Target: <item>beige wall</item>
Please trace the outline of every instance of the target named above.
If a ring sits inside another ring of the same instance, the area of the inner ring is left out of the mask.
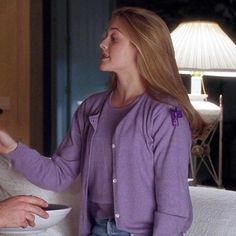
[[[1,0],[0,3],[0,107],[5,110],[0,116],[0,127],[7,131],[17,139],[36,148],[40,151],[42,150],[42,62],[42,5],[41,0]]]

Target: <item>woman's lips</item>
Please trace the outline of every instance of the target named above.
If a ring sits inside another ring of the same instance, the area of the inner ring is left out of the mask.
[[[106,61],[110,59],[110,57],[106,55],[102,55],[101,59],[102,61]]]

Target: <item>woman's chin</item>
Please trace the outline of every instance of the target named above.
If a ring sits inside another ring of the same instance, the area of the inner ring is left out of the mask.
[[[100,71],[107,72],[111,72],[111,70],[109,70],[106,66],[102,65],[100,65],[99,68]]]

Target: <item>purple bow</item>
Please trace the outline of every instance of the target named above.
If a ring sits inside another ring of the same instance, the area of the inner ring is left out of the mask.
[[[178,126],[179,124],[178,119],[183,117],[182,111],[180,109],[179,111],[177,107],[174,108],[176,109],[170,109],[170,112],[173,126]]]

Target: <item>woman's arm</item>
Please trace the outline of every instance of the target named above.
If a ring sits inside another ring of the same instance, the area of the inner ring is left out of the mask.
[[[6,157],[10,159],[12,164],[16,170],[23,174],[29,181],[38,186],[45,189],[56,191],[62,191],[72,183],[78,175],[80,171],[80,158],[82,134],[81,127],[83,126],[78,123],[82,123],[83,116],[77,111],[74,116],[72,120],[71,127],[67,134],[58,148],[51,158],[46,157],[42,155],[35,150],[30,148],[22,143],[17,143],[16,148],[15,145],[5,145],[8,143],[14,143],[10,137],[5,134],[0,138],[1,147],[0,152]],[[12,146],[13,151],[7,152],[3,150],[9,150],[11,146]]]
[[[171,117],[171,111],[167,109],[163,109],[162,114],[158,115],[158,117],[155,121],[154,128],[155,131],[155,124],[158,128],[154,134],[154,147],[155,169],[155,192],[157,207],[154,218],[154,224],[153,235],[156,236],[169,235],[174,236],[178,236],[185,232],[190,227],[192,219],[192,209],[189,192],[187,179],[188,177],[188,168],[190,155],[190,151],[192,140],[189,126],[187,121],[183,115],[173,122],[173,117]]]

